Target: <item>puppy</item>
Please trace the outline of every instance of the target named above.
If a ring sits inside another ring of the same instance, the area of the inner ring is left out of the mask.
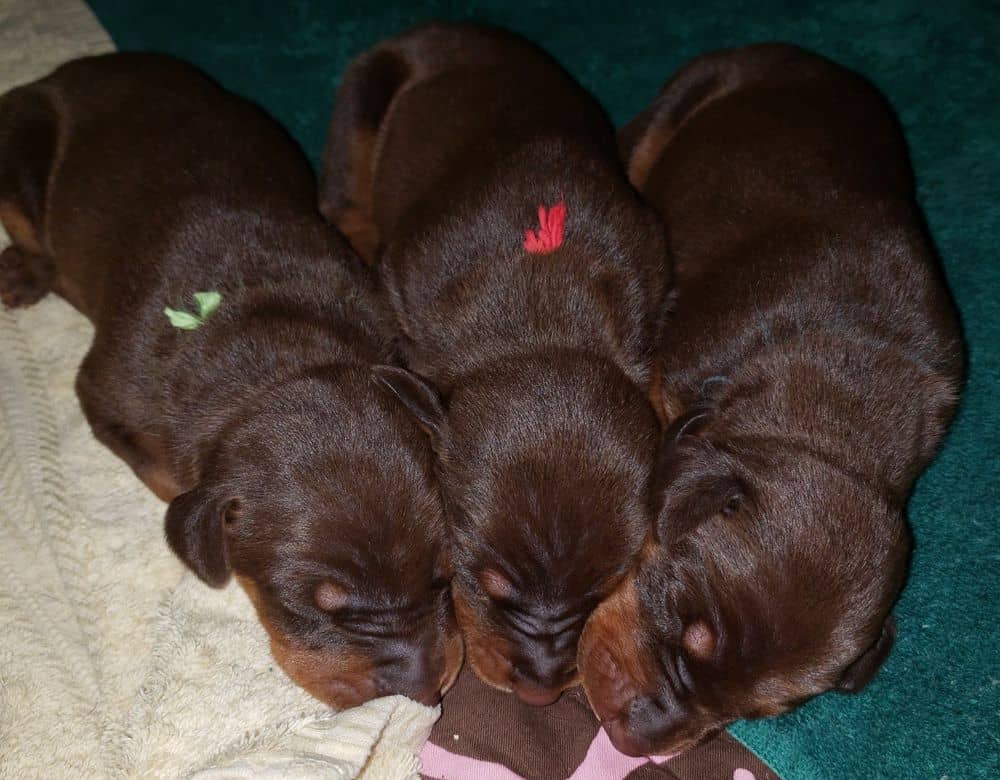
[[[656,416],[648,400],[652,350],[668,282],[662,228],[654,212],[642,205],[620,168],[610,124],[595,101],[546,55],[512,33],[464,24],[431,24],[379,45],[352,64],[337,95],[321,182],[321,209],[368,256],[375,257],[400,330],[399,347],[412,373],[386,368],[380,375],[433,437],[453,536],[454,602],[471,664],[483,680],[537,705],[550,703],[576,679],[576,644],[588,614],[626,575],[649,525],[648,486],[658,437]]]
[[[315,209],[315,187],[308,163],[289,137],[256,107],[224,91],[190,66],[162,56],[117,54],[75,61],[0,98],[0,218],[15,243],[0,256],[0,295],[7,307],[28,306],[52,290],[92,320],[96,336],[77,377],[77,394],[96,437],[130,465],[141,480],[169,504],[165,532],[172,549],[206,583],[221,588],[234,573],[255,604],[277,660],[291,679],[334,707],[349,707],[378,695],[400,693],[434,704],[461,664],[461,640],[454,622],[440,556],[445,530],[430,443],[397,401],[371,380],[371,367],[391,354],[370,275]],[[220,292],[221,306],[192,331],[173,328],[163,308],[189,309],[194,292]]]
[[[620,134],[631,180],[666,219],[678,297],[662,339],[659,390],[664,417],[672,423],[662,444],[655,528],[632,575],[589,621],[579,650],[582,681],[592,705],[618,749],[631,754],[680,751],[737,718],[772,717],[828,689],[856,692],[874,675],[891,647],[895,629],[889,613],[903,581],[910,544],[903,513],[912,484],[939,444],[955,407],[962,366],[961,336],[918,212],[905,145],[893,115],[877,92],[859,76],[789,45],[760,45],[708,55],[691,63],[667,84],[657,101]]]

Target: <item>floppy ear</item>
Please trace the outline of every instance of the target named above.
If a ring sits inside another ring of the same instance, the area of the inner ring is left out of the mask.
[[[697,436],[711,419],[710,413],[706,408],[696,407],[689,411],[676,417],[667,428],[663,437],[664,444],[668,447],[675,445],[685,436]]]
[[[884,622],[879,636],[875,643],[858,658],[848,666],[835,687],[838,692],[848,694],[858,693],[872,680],[887,657],[894,643],[897,631],[894,619],[890,614]]]
[[[236,499],[229,498],[221,499],[201,484],[193,489],[176,497],[169,505],[166,516],[165,527],[168,543],[178,557],[201,579],[212,587],[223,587],[231,577],[228,525],[232,522]]]
[[[665,431],[654,474],[652,509],[656,518],[654,533],[659,542],[668,543],[692,530],[703,522],[717,515],[735,516],[747,498],[749,490],[742,480],[734,473],[724,454],[710,442],[698,436],[697,431],[709,420],[706,412],[693,412],[680,417]]]
[[[372,377],[375,382],[393,394],[407,409],[420,425],[431,437],[435,441],[439,441],[445,415],[444,407],[436,390],[427,382],[413,373],[401,368],[385,365],[379,365],[372,368]]]

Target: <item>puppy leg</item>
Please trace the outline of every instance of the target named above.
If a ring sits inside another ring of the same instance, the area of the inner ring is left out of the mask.
[[[136,475],[158,497],[168,502],[183,492],[173,475],[164,442],[153,432],[142,431],[141,426],[130,424],[122,418],[120,410],[122,406],[114,390],[101,380],[101,376],[117,376],[112,372],[100,369],[93,348],[84,360],[76,380],[76,391],[84,413],[96,438],[130,466]]]
[[[13,244],[0,252],[0,300],[6,308],[10,309],[29,306],[35,303],[51,290],[54,276],[54,266],[51,260],[43,255],[33,254]]]
[[[373,192],[379,128],[392,100],[409,76],[409,67],[394,51],[379,49],[361,57],[349,68],[337,94],[322,161],[319,188],[319,208],[323,215],[346,235],[358,253],[369,263],[373,260],[379,246],[380,238],[373,211]]]
[[[30,87],[15,89],[0,99],[0,220],[14,244],[0,253],[0,299],[8,309],[34,304],[53,288],[55,281],[55,265],[44,247],[41,225],[44,212],[47,187],[56,143],[56,121],[49,102]]]

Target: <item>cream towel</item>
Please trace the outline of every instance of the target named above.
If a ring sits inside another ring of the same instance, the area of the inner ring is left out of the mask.
[[[439,711],[393,696],[335,715],[293,685],[272,662],[263,632],[244,593],[235,585],[214,592],[189,574],[169,552],[162,534],[163,508],[122,463],[93,439],[73,392],[74,375],[93,335],[87,320],[52,295],[31,309],[0,313],[0,778],[77,778],[134,777],[407,778],[419,772],[418,754]],[[43,75],[66,59],[114,49],[105,32],[81,0],[0,0],[0,92]]]

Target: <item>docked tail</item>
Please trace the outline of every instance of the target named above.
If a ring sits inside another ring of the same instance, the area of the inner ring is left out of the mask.
[[[337,94],[322,161],[319,190],[319,207],[324,216],[344,233],[361,256],[371,263],[379,244],[379,236],[373,212],[374,159],[379,130],[384,116],[397,93],[410,76],[410,68],[401,56],[390,49],[380,48],[363,55],[353,62],[346,73]]]
[[[692,60],[668,80],[657,97],[647,108],[619,130],[617,138],[620,156],[634,186],[640,189],[669,141],[689,118],[712,101],[777,69],[787,69],[793,78],[803,75],[805,67],[816,68],[823,60],[789,44],[765,43],[714,52]]]

